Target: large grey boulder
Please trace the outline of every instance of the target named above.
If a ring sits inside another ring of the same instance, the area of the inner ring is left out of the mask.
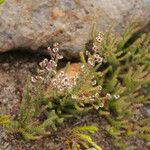
[[[126,22],[130,20],[134,20],[137,18],[143,20],[150,18],[150,0],[6,0],[4,4],[0,5],[0,52],[3,52],[15,49],[35,51],[43,51],[50,44],[54,42],[59,42],[64,53],[65,57],[76,57],[84,44],[88,41],[89,35],[90,32],[94,23],[96,24],[99,30],[103,30],[113,23],[114,21],[119,28]]]

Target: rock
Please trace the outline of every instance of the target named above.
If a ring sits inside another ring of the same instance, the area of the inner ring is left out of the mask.
[[[33,0],[35,1],[27,0],[12,0],[10,1],[5,1],[0,7],[0,52],[3,52],[15,49],[35,51],[40,51],[44,52],[47,46],[52,44],[54,42],[59,42],[61,45],[61,49],[66,57],[78,57],[78,53],[82,48],[84,44],[88,41],[91,30],[94,23],[96,24],[98,30],[104,30],[115,21],[116,25],[120,28],[126,22],[130,20],[134,20],[138,18],[144,21],[150,17],[150,0],[129,0],[131,1],[123,0],[60,0]]]

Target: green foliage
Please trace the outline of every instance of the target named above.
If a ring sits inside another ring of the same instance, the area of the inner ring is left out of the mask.
[[[89,70],[77,81],[78,83],[71,90],[71,92],[68,88],[67,90],[64,95],[63,95],[59,93],[54,89],[55,90],[50,90],[45,94],[46,89],[45,86],[44,81],[38,80],[33,86],[28,80],[24,89],[22,102],[19,109],[17,117],[11,121],[8,127],[5,128],[11,133],[16,133],[21,134],[24,139],[27,140],[35,140],[39,139],[44,136],[50,135],[51,132],[57,130],[57,125],[62,124],[65,119],[72,117],[79,117],[79,115],[84,115],[82,114],[86,113],[92,109],[96,106],[96,103],[89,100],[87,96],[86,98],[83,102],[81,95],[86,94],[90,96],[94,93],[97,92],[97,87],[93,87],[89,81],[90,81],[93,75],[95,69],[93,67],[92,72]],[[85,87],[80,87],[81,83],[85,85]],[[87,77],[89,79],[87,83],[86,81]],[[95,145],[93,144],[91,139],[91,144]],[[89,136],[88,139],[90,138]]]
[[[120,142],[120,145],[116,144],[123,149],[125,149],[125,145],[121,144],[121,137],[130,136],[135,136],[146,139],[150,136],[148,132],[149,128],[147,124],[143,124],[145,132],[142,131],[143,127],[142,128],[140,124],[136,129],[132,126],[137,126],[137,122],[133,122],[132,118],[137,112],[133,110],[139,110],[138,105],[148,103],[150,99],[148,89],[149,91],[150,77],[150,33],[145,34],[141,34],[141,36],[131,43],[127,43],[135,32],[139,30],[133,25],[127,28],[122,36],[115,37],[114,34],[112,37],[110,33],[106,33],[104,41],[100,44],[101,50],[101,54],[106,57],[108,67],[104,69],[103,72],[107,71],[105,74],[103,81],[104,89],[107,92],[112,94],[119,95],[119,98],[117,99],[112,98],[109,102],[107,106],[104,110],[100,110],[100,114],[104,116],[107,120],[111,127],[107,128],[108,133],[114,137],[115,141]],[[109,111],[111,113],[105,113]],[[109,70],[106,69],[110,68]],[[137,121],[140,122],[140,120]]]
[[[60,124],[63,120],[63,118],[59,117],[56,113],[54,109],[50,111],[46,111],[49,109],[50,105],[44,105],[43,102],[45,100],[43,95],[42,92],[42,88],[38,89],[38,91],[37,93],[33,93],[29,91],[29,88],[27,83],[27,87],[26,87],[23,95],[24,99],[23,99],[20,107],[18,116],[17,120],[12,121],[7,129],[8,129],[9,132],[13,133],[17,133],[21,134],[24,139],[27,140],[33,140],[40,139],[41,137],[49,135],[52,129],[55,130],[56,130],[56,128],[55,124]]]
[[[54,85],[49,79],[58,81],[57,75],[55,75],[50,72],[44,76],[44,80],[38,80],[33,86],[29,81],[23,92],[23,99],[18,114],[14,119],[12,118],[10,122],[4,117],[0,121],[3,126],[9,122],[6,129],[12,133],[20,133],[25,140],[34,140],[50,134],[53,130],[57,130],[57,126],[69,118],[74,118],[81,117],[86,113],[95,110],[108,121],[110,126],[106,127],[106,131],[113,137],[117,147],[125,149],[125,145],[121,139],[124,137],[136,136],[140,138],[149,139],[149,126],[139,118],[138,123],[133,119],[137,112],[132,110],[139,110],[139,106],[146,103],[149,103],[150,97],[149,92],[150,88],[150,33],[144,34],[140,34],[140,36],[130,43],[130,39],[140,28],[136,25],[130,25],[121,36],[113,34],[111,30],[103,35],[101,34],[96,38],[96,32],[93,31],[91,37],[93,48],[85,49],[81,52],[81,56],[80,71],[75,83],[71,85],[67,83],[69,79],[66,79],[65,85],[62,86],[61,83],[56,83],[56,87],[47,88],[49,84]],[[98,129],[92,126],[85,126],[72,129],[67,134],[69,139],[67,139],[69,149],[77,150],[81,147],[87,148],[89,145],[94,147],[99,150],[102,149],[90,138],[92,137],[84,132],[94,133]],[[69,64],[66,68],[66,73],[69,66]],[[55,59],[53,63],[58,63]],[[63,77],[66,78],[64,71]],[[61,82],[63,79],[59,78]],[[53,70],[54,72],[58,70]]]
[[[0,115],[0,125],[4,126],[8,126],[10,123],[10,116],[6,115]]]
[[[4,3],[6,1],[4,0],[0,0],[0,4]]]
[[[91,138],[90,135],[87,134],[92,134],[96,132],[97,130],[98,132],[98,128],[94,126],[82,126],[80,127],[74,127],[74,128],[67,131],[66,133],[67,133],[65,137],[64,138],[66,145],[66,146],[68,150],[79,150],[83,148],[86,148],[87,149],[91,147],[91,146],[97,150],[102,150],[102,148],[97,145]]]

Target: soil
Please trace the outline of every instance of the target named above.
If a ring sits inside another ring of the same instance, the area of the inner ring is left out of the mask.
[[[18,111],[17,110],[21,101],[23,88],[28,75],[32,75],[35,74],[38,63],[46,57],[42,55],[38,54],[32,54],[23,52],[13,51],[15,52],[11,52],[0,54],[0,114],[13,114]],[[37,141],[26,141],[20,140],[19,135],[11,135],[7,134],[0,126],[0,150],[66,150],[65,144],[64,143],[61,139],[61,134],[63,130],[73,126],[76,125],[95,125],[99,127],[100,127],[100,131],[96,133],[93,137],[93,138],[97,143],[99,145],[104,149],[102,150],[114,150],[118,149],[114,147],[113,143],[113,139],[105,130],[106,126],[108,126],[108,124],[105,119],[102,118],[97,116],[96,112],[93,112],[81,118],[74,120],[73,119],[69,120],[59,127],[57,132],[55,132],[50,136]],[[129,144],[130,145],[134,145],[136,150],[148,150],[150,147],[150,143],[146,143],[145,141],[137,139],[135,136],[134,138],[130,139],[125,139]],[[147,112],[146,107],[142,107],[144,108],[142,112]],[[65,62],[61,62],[61,66],[64,66]],[[144,114],[139,114],[142,115]]]

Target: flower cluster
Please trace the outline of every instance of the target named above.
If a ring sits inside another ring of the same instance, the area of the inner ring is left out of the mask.
[[[89,51],[86,50],[85,53],[85,55],[89,56],[88,61],[89,66],[92,67],[93,67],[97,64],[99,64],[103,62],[103,57],[101,57],[99,47],[93,43],[92,51],[92,55],[89,55]],[[97,42],[101,43],[103,39],[103,37],[104,35],[100,32],[96,38]]]
[[[38,74],[38,75],[33,77],[32,75],[31,80],[31,82],[34,83],[38,81],[38,80],[42,80],[42,81],[46,80],[47,83],[48,81],[47,79],[51,78],[49,77],[52,76],[56,75],[57,62],[58,60],[63,58],[64,57],[60,54],[59,45],[58,43],[54,43],[53,46],[53,48],[48,47],[48,51],[49,51],[52,58],[51,60],[48,60],[46,57],[43,61],[39,63]]]
[[[93,67],[97,64],[99,64],[103,62],[103,58],[97,53],[95,53],[90,57],[88,59],[88,65],[92,67]]]
[[[92,48],[93,52],[98,52],[99,50],[99,49],[94,43]]]
[[[49,60],[46,58],[41,62],[39,63],[40,69],[50,71],[55,70],[57,66],[57,63],[53,60]]]
[[[97,42],[101,43],[103,40],[103,38],[104,34],[100,32],[99,32],[98,36],[96,38]]]
[[[64,70],[58,71],[56,75],[57,64],[58,60],[64,58],[60,54],[59,48],[59,44],[55,43],[52,48],[48,47],[48,49],[51,55],[52,59],[50,61],[46,58],[41,62],[39,64],[38,76],[32,77],[31,76],[31,81],[34,83],[39,80],[40,80],[44,81],[44,85],[45,83],[49,85],[50,85],[51,90],[57,91],[61,96],[68,92],[72,94],[71,95],[72,99],[75,99],[76,101],[83,102],[83,104],[90,103],[97,109],[104,107],[105,103],[105,100],[109,100],[112,98],[118,99],[120,95],[116,95],[112,96],[112,95],[108,93],[104,96],[102,93],[102,86],[99,85],[95,77],[95,75],[91,75],[91,68],[95,67],[98,64],[102,64],[103,60],[103,58],[99,53],[98,47],[95,45],[93,45],[93,52],[91,55],[87,50],[86,55],[88,56],[87,59],[87,66],[86,64],[82,64],[81,66],[81,70],[80,75],[78,74],[75,75],[70,77]],[[71,92],[76,87],[80,81],[84,80],[84,76],[85,78],[84,85],[83,87],[79,85],[80,87],[77,89],[80,90],[76,93],[72,93]],[[102,39],[102,34],[99,34],[99,38],[96,39],[100,41],[100,36]],[[46,79],[49,74],[53,76],[49,76],[50,81]]]
[[[106,96],[106,98],[111,99],[113,98],[117,100],[118,99],[120,98],[120,95],[112,95],[109,93],[107,93]]]
[[[37,71],[38,75],[37,73],[37,76],[33,76],[31,77],[31,81],[32,83],[36,83],[38,81],[44,81],[45,79],[45,82],[48,82],[48,75],[49,77],[52,76],[56,75],[56,71],[57,63],[53,60],[49,60],[46,58],[41,62],[39,63],[39,67]]]
[[[60,53],[59,44],[58,43],[54,43],[52,48],[50,47],[48,47],[48,50],[52,58],[58,60],[63,58],[63,57]]]
[[[58,90],[58,92],[63,92],[67,90],[71,90],[77,83],[78,77],[78,75],[76,75],[72,77],[69,78],[67,74],[63,71],[60,71],[56,77],[51,80],[51,85],[53,89]]]

